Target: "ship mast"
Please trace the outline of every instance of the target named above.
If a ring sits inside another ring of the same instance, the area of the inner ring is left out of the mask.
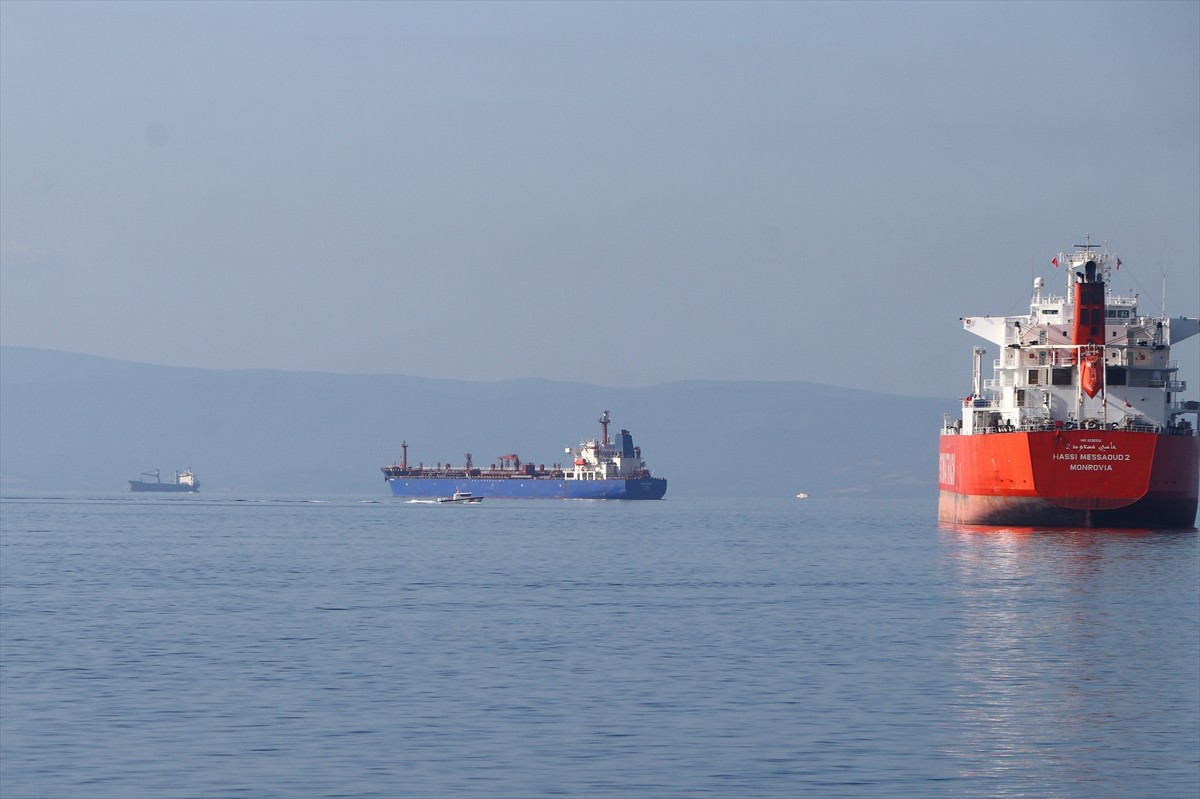
[[[602,444],[607,446],[609,442],[608,435],[608,427],[610,420],[609,410],[605,410],[598,420],[602,428]]]

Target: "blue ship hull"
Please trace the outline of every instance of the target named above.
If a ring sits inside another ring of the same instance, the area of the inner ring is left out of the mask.
[[[467,491],[479,497],[518,498],[603,499],[645,500],[660,499],[665,495],[668,481],[664,478],[646,477],[631,479],[593,480],[569,480],[550,478],[516,477],[494,478],[419,478],[400,476],[387,478],[393,497],[434,497],[449,496],[458,491]]]
[[[175,483],[147,482],[136,480],[129,480],[130,486],[132,492],[154,492],[177,493],[194,493],[199,491],[199,484],[197,481],[194,485]]]

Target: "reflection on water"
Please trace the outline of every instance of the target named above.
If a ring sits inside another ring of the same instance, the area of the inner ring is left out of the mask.
[[[959,736],[948,752],[980,795],[1075,795],[1107,795],[1102,784],[1116,758],[1134,773],[1144,773],[1148,795],[1170,796],[1195,783],[1196,764],[1179,760],[1179,740],[1196,739],[1196,729],[1178,729],[1179,700],[1196,702],[1200,641],[1196,626],[1197,568],[1195,532],[1176,532],[955,527],[941,529],[943,566],[958,608],[953,618],[955,679],[950,681],[950,707]]]

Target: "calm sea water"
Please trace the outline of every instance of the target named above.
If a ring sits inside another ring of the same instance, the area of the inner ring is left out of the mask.
[[[1200,551],[1196,532],[974,532],[937,529],[933,503],[822,500],[613,502],[493,501],[477,506],[443,506],[394,500],[113,496],[7,496],[0,500],[0,794],[4,799],[226,797],[1186,797],[1200,794]]]

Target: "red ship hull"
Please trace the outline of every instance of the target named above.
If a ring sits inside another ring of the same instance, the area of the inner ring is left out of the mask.
[[[939,450],[939,521],[950,524],[1093,528],[1192,528],[1196,523],[1200,485],[1200,438],[1190,435],[1108,430],[1062,430],[971,435],[941,435]]]

